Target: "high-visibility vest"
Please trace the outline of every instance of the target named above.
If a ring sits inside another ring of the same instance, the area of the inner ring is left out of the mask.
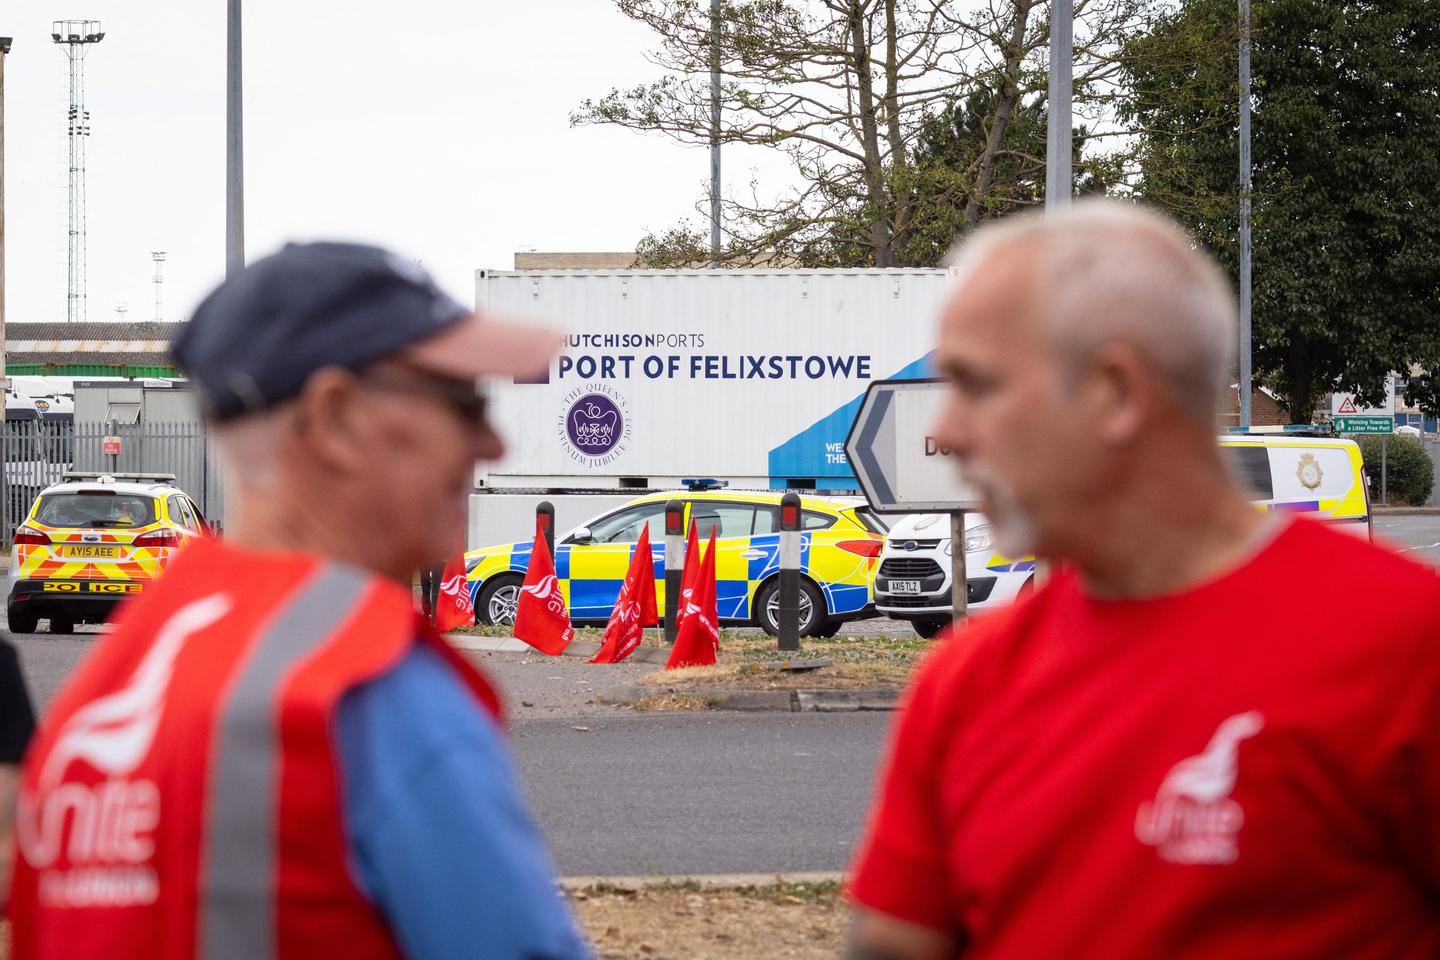
[[[328,957],[361,960],[399,956],[383,918],[358,889],[349,868],[335,730],[336,707],[346,691],[388,671],[418,642],[434,647],[476,695],[478,707],[499,716],[498,699],[483,678],[448,647],[416,612],[406,589],[362,571],[305,555],[250,552],[211,540],[187,545],[162,578],[123,609],[113,633],[99,642],[54,702],[26,760],[17,816],[18,854],[10,907],[15,960],[152,960],[256,960]]]

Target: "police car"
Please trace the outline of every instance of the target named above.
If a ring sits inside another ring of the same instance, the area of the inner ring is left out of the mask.
[[[1237,475],[1258,506],[1268,511],[1310,514],[1348,533],[1369,538],[1372,534],[1368,491],[1360,449],[1353,440],[1279,435],[1230,435],[1218,440]],[[886,540],[874,589],[877,611],[894,619],[910,620],[919,635],[932,638],[951,618],[951,542],[948,515],[909,515],[894,523]],[[1033,589],[1036,566],[1034,557],[1011,558],[994,551],[988,521],[980,514],[967,514],[965,528],[967,607],[976,611],[1007,604]]]
[[[638,537],[648,524],[655,569],[659,610],[664,611],[664,515],[667,502],[676,498],[685,504],[684,530],[694,521],[703,548],[713,528],[716,532],[717,611],[723,624],[758,625],[773,635],[778,631],[779,513],[781,493],[729,491],[664,491],[643,496],[594,518],[556,541],[555,571],[573,622],[599,624],[609,619]],[[873,615],[871,589],[885,527],[860,499],[801,496],[802,556],[800,611],[801,635],[833,636],[846,621]],[[527,541],[480,549],[466,554],[466,568],[479,623],[512,623],[520,587],[528,564],[533,542]]]
[[[188,538],[207,531],[203,516],[192,500],[174,484],[174,476],[162,474],[102,474],[71,472],[61,482],[43,489],[15,534],[10,567],[7,612],[11,632],[34,633],[43,617],[53,633],[71,633],[77,623],[102,623],[116,604],[137,592],[160,572],[176,549]]]

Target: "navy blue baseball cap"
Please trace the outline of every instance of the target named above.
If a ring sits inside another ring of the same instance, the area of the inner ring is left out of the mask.
[[[207,417],[220,422],[275,406],[298,395],[313,372],[329,366],[357,370],[382,359],[397,357],[441,375],[464,379],[495,375],[528,379],[543,373],[563,342],[560,332],[474,313],[441,291],[421,266],[380,248],[339,242],[295,243],[252,263],[207,296],[172,344],[172,356],[196,389]]]

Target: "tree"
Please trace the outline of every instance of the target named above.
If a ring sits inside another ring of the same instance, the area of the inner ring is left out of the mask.
[[[1435,465],[1418,438],[1401,435],[1372,435],[1352,437],[1359,443],[1372,502],[1382,503],[1382,457],[1385,461],[1385,492],[1389,502],[1417,506],[1425,505],[1434,487]]]
[[[1295,420],[1309,421],[1320,396],[1338,386],[1371,403],[1379,399],[1389,372],[1440,359],[1440,62],[1440,21],[1430,0],[1254,0],[1253,143],[1254,356],[1256,373],[1275,386]],[[1238,145],[1237,14],[1235,0],[1184,0],[1125,47],[1122,116],[1138,137],[1139,197],[1176,215],[1235,275],[1238,270]]]
[[[748,143],[785,152],[801,186],[777,198],[726,196],[723,204],[729,260],[801,265],[896,265],[935,261],[941,227],[970,226],[995,213],[1038,199],[1022,183],[1043,160],[1044,133],[1035,141],[1033,121],[1043,115],[1049,4],[1036,0],[988,0],[964,4],[950,0],[722,0],[716,18],[702,0],[615,0],[622,13],[654,30],[660,45],[651,58],[663,71],[661,79],[585,101],[571,118],[573,124],[606,123],[661,134],[688,145]],[[1076,0],[1076,112],[1099,111],[1113,94],[1114,53],[1150,0]],[[708,246],[698,230],[682,226],[643,240],[637,253],[652,266],[709,260]],[[712,132],[710,76],[713,55],[723,70],[721,127]]]

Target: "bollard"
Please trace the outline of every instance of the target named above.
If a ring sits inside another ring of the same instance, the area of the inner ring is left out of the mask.
[[[801,512],[799,495],[789,491],[781,500],[778,632],[778,645],[780,651],[799,651],[799,645],[801,541]],[[812,619],[819,612],[812,610]]]
[[[968,585],[964,544],[965,540],[964,529],[965,515],[963,511],[951,513],[952,565],[952,620],[957,623],[966,617],[968,608]]]
[[[664,614],[666,643],[675,643],[678,627],[678,607],[681,591],[684,554],[683,522],[684,512],[684,502],[680,500],[669,500],[665,510],[665,607]]]
[[[552,562],[555,562],[555,541],[554,520],[555,510],[553,504],[548,501],[541,501],[536,508],[536,528],[544,537]]]

